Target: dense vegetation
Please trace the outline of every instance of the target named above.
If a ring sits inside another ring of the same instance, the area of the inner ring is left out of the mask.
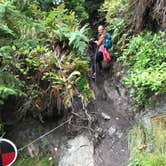
[[[146,101],[146,99],[150,97],[155,94],[156,95],[162,94],[166,92],[166,64],[165,60],[166,50],[166,43],[163,39],[164,34],[160,33],[153,34],[149,32],[146,34],[142,34],[132,38],[127,45],[123,52],[123,56],[119,58],[129,67],[128,77],[125,79],[125,83],[131,87],[132,87],[131,91],[131,95],[136,100],[137,104],[141,104]]]
[[[166,46],[165,33],[161,31],[166,28],[165,23],[166,19],[165,15],[164,0],[159,0],[155,1],[151,0],[99,0],[55,0],[57,1],[49,0],[0,0],[0,98],[0,134],[4,133],[4,120],[1,114],[5,112],[5,105],[12,103],[12,110],[17,110],[16,117],[20,119],[29,115],[32,115],[42,122],[44,122],[43,118],[47,113],[55,116],[65,111],[71,111],[73,108],[73,102],[75,98],[79,98],[85,106],[90,102],[90,99],[95,97],[93,92],[90,88],[86,73],[90,70],[89,63],[89,59],[85,52],[90,38],[89,31],[96,31],[96,23],[104,23],[108,31],[112,33],[113,46],[111,49],[112,55],[116,61],[127,67],[127,76],[123,78],[123,83],[129,87],[131,96],[134,100],[136,106],[145,106],[150,100],[154,96],[165,94],[166,90]],[[160,134],[165,132],[165,128],[164,123],[160,126],[156,123],[152,126],[160,132],[153,131],[147,133],[145,126],[141,125],[135,128],[131,131],[129,141],[131,153],[131,160],[129,165],[133,166],[137,165],[144,166],[148,166],[166,165],[165,152],[165,134]],[[150,153],[145,150],[148,142],[153,142],[154,148],[154,153]],[[35,163],[30,158],[21,160],[21,164],[26,162]],[[48,160],[47,157],[39,161],[47,164]],[[164,119],[159,119],[160,122]],[[91,26],[86,24],[88,22]]]
[[[128,77],[124,78],[124,82],[131,88],[131,95],[135,100],[136,104],[139,105],[147,104],[148,100],[151,96],[156,95],[164,94],[166,91],[166,61],[166,42],[164,38],[165,36],[164,32],[156,32],[160,26],[155,29],[154,28],[155,32],[151,31],[148,24],[153,24],[154,20],[145,24],[146,31],[141,32],[136,35],[138,30],[138,25],[139,19],[147,19],[157,15],[154,11],[152,16],[147,12],[147,18],[142,18],[143,16],[139,13],[146,12],[145,9],[147,7],[152,3],[147,2],[148,4],[145,3],[145,8],[139,9],[140,11],[133,21],[133,15],[136,11],[132,9],[137,3],[138,7],[143,2],[134,2],[134,4],[127,0],[122,0],[116,1],[112,0],[108,1],[106,0],[101,9],[102,11],[107,12],[106,19],[107,25],[107,29],[112,32],[113,46],[113,53],[123,64],[128,67]],[[156,4],[152,4],[156,7],[156,12],[158,12],[157,7]],[[162,8],[162,1],[160,8]],[[162,18],[162,12],[160,16]],[[143,28],[143,26],[139,27],[139,28]]]
[[[48,11],[43,11],[37,2],[32,3],[28,3],[24,6],[27,8],[21,11],[16,2],[6,1],[1,1],[0,6],[1,10],[0,25],[1,36],[0,47],[1,45],[0,52],[1,61],[0,74],[1,79],[0,90],[0,105],[2,109],[6,99],[10,96],[14,96],[18,99],[15,109],[19,110],[19,116],[25,116],[31,112],[39,117],[42,123],[42,112],[50,110],[49,111],[59,112],[65,109],[72,108],[72,104],[74,96],[84,98],[84,102],[88,104],[89,98],[93,97],[93,93],[90,89],[86,77],[86,71],[89,71],[88,59],[85,55],[85,50],[88,40],[87,34],[88,30],[87,24],[80,28],[79,25],[79,21],[73,12],[69,12],[64,6],[64,3],[54,8],[52,8]]]
[[[112,32],[113,44],[113,54],[123,65],[127,67],[127,77],[124,77],[123,81],[130,89],[130,93],[135,102],[136,106],[144,106],[149,102],[152,97],[166,93],[166,46],[165,33],[160,31],[165,27],[166,28],[164,23],[165,17],[163,14],[165,10],[164,7],[164,1],[154,1],[148,0],[143,1],[139,0],[137,1],[121,0],[117,1],[113,0],[106,0],[101,9],[101,11],[107,12],[106,17],[107,29]],[[150,124],[145,123],[144,121],[140,121],[139,124],[132,129],[129,134],[129,141],[130,157],[129,166],[157,166],[166,165],[165,151],[166,153],[165,144],[166,146],[165,137],[165,115],[159,115],[149,120]]]
[[[144,121],[140,122],[140,124],[136,126],[130,131],[129,138],[129,142],[131,154],[131,158],[129,166],[157,166],[166,165],[166,139],[165,130],[166,132],[165,124],[166,116],[164,115],[160,115],[150,119],[151,126],[150,123],[148,126]]]

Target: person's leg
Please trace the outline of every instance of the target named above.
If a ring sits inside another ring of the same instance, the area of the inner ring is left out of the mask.
[[[100,70],[102,70],[102,64],[103,58],[103,54],[100,50],[98,53],[97,51],[96,58],[96,64],[98,64]]]
[[[95,73],[96,71],[95,72],[96,65],[96,61],[95,63],[96,59],[96,56],[95,58],[96,54],[95,56],[92,57],[92,72]]]
[[[99,53],[98,51],[94,57],[93,61],[94,63],[92,65],[92,69],[93,73],[91,77],[94,78],[96,78],[96,67],[98,63],[99,68],[100,72],[102,70],[102,66],[103,54],[100,50]]]

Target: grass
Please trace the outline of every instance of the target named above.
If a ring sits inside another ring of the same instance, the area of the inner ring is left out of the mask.
[[[37,157],[33,158],[29,157],[20,157],[20,159],[19,157],[13,165],[14,166],[53,166],[53,161],[48,159],[50,158],[48,157],[40,157],[42,158]]]
[[[129,165],[127,166],[166,166],[166,116],[165,114],[161,114],[151,118],[150,121],[150,127],[146,124],[143,122],[141,122],[130,131],[129,136],[129,140],[130,158]]]

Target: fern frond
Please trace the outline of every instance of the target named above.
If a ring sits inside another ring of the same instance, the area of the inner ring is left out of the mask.
[[[0,25],[0,32],[3,32],[1,33],[6,35],[7,34],[14,36],[15,36],[15,32],[14,34],[13,30],[10,29],[7,25],[1,24]]]
[[[1,98],[5,99],[8,95],[16,95],[17,93],[15,90],[4,86],[0,86],[0,98]]]
[[[77,76],[80,76],[82,74],[78,71],[73,71],[69,76],[67,80],[70,82],[73,81],[71,80]]]
[[[86,37],[86,33],[88,30],[87,25],[84,26],[80,29],[76,29],[75,31],[71,32],[70,32],[68,36],[69,36],[69,45],[75,49],[77,51],[78,51],[79,54],[83,55],[85,49],[87,45],[87,43],[89,40],[87,36]]]

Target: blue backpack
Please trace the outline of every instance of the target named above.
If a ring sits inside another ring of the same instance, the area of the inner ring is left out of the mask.
[[[111,34],[107,32],[105,36],[105,38],[104,47],[108,49],[111,48],[112,45]]]

